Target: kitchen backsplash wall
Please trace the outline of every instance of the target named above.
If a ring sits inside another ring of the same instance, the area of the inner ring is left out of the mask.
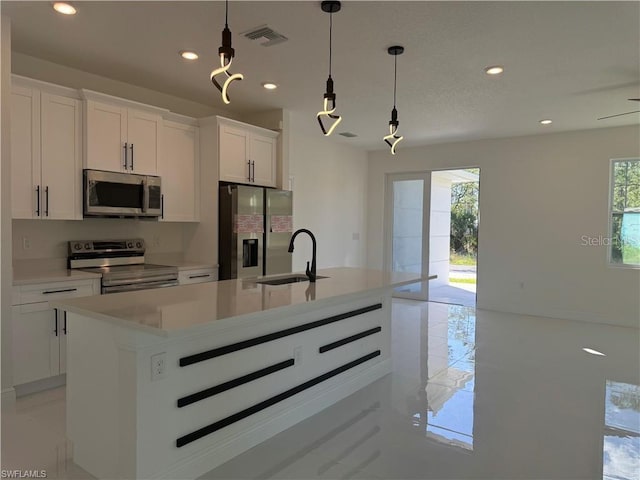
[[[13,220],[13,260],[42,259],[62,258],[67,256],[67,241],[74,240],[112,239],[139,237],[145,240],[148,253],[170,253],[183,251],[183,225],[178,223],[163,223],[155,221],[146,221],[130,219],[86,219],[78,221]]]

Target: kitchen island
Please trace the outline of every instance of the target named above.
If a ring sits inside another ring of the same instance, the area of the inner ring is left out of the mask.
[[[234,280],[57,301],[51,305],[67,312],[67,435],[73,443],[74,462],[99,478],[196,478],[242,452],[323,409],[390,372],[391,295],[393,287],[421,281],[420,275],[351,268],[320,269],[317,283],[304,282],[281,285],[264,285],[252,280]]]

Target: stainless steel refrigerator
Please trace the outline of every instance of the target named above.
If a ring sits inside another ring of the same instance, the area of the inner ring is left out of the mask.
[[[219,185],[219,279],[243,278],[284,273],[290,273],[292,268],[292,255],[287,251],[292,232],[292,192],[288,191],[242,185]]]

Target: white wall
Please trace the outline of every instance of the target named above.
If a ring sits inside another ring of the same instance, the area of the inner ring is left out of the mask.
[[[465,142],[400,149],[393,160],[387,151],[369,152],[368,191],[367,262],[370,267],[382,267],[384,194],[385,174],[391,172],[460,168],[476,166],[481,168],[478,270],[477,306],[485,309],[632,326],[640,326],[640,270],[608,267],[606,247],[582,246],[582,236],[608,236],[609,159],[640,156],[640,131],[637,126],[611,128],[523,137]]]
[[[290,137],[289,172],[293,176],[294,206],[294,229],[307,228],[313,232],[317,239],[317,267],[322,268],[334,266],[364,266],[366,257],[366,205],[367,155],[365,151],[336,143],[322,135],[319,129],[316,136],[298,128],[304,121],[292,112]],[[304,235],[297,237],[293,260],[293,271],[304,270],[307,261],[311,259],[311,241]]]
[[[1,377],[2,399],[3,408],[11,408],[15,396],[13,388],[11,360],[12,356],[11,301],[12,272],[11,249],[11,187],[10,156],[11,152],[10,135],[5,134],[10,131],[11,63],[11,23],[8,17],[2,16],[0,32],[1,40],[0,47],[1,51],[0,86],[1,131],[0,138],[0,232],[0,305],[1,343]]]
[[[83,71],[16,52],[13,52],[11,61],[12,73],[72,88],[92,90],[110,95],[168,109],[173,112],[198,118],[213,115],[229,115],[224,109],[216,108],[181,98]]]
[[[431,176],[431,192],[429,242],[429,273],[439,276],[430,282],[430,287],[449,285],[449,269],[451,218],[451,191],[452,181],[448,176],[436,174]]]
[[[183,252],[183,225],[178,223],[168,223],[128,219],[85,219],[80,221],[13,220],[13,261],[33,259],[41,259],[66,258],[68,254],[67,247],[67,241],[74,240],[114,239],[129,238],[144,238],[147,248],[147,253],[170,253]],[[30,249],[23,249],[23,237],[28,238]]]

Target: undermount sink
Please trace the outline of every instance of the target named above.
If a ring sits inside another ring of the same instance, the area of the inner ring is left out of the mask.
[[[269,279],[260,280],[256,281],[256,283],[268,285],[281,285],[293,283],[298,283],[308,281],[308,276],[301,274],[297,274],[289,276]],[[328,278],[329,277],[323,276],[317,276],[316,279]]]

